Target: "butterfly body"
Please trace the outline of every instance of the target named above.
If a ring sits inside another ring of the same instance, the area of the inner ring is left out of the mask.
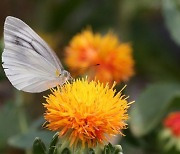
[[[67,80],[71,79],[70,73],[64,69],[60,61],[53,50],[47,45],[45,41],[38,36],[29,26],[19,19],[14,17],[8,16],[5,21],[4,28],[4,42],[5,46],[4,50],[2,54],[2,65],[4,69],[6,75],[14,87],[20,90],[27,92],[33,92],[31,93],[41,92],[58,85],[63,85]]]

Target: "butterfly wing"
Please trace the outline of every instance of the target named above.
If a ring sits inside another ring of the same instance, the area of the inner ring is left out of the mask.
[[[58,58],[54,52],[29,26],[19,19],[12,17],[8,16],[5,21],[4,30],[4,36],[5,48],[2,54],[2,64],[7,77],[10,81],[17,89],[22,90],[28,92],[41,92],[55,86],[59,83],[59,79],[57,73],[59,71],[59,75],[63,69],[63,67]]]

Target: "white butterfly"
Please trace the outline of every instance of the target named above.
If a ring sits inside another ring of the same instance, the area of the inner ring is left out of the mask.
[[[5,21],[4,28],[4,38],[5,48],[2,54],[2,65],[4,69],[6,75],[14,87],[20,90],[27,92],[33,92],[31,93],[41,92],[58,85],[62,85],[68,80],[72,78],[69,72],[64,69],[61,63],[56,55],[52,49],[47,45],[45,41],[40,38],[29,26],[19,19],[14,17],[8,16]]]

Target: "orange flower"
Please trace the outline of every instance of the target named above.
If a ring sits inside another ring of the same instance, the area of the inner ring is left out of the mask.
[[[180,137],[180,112],[175,112],[170,114],[169,114],[167,118],[165,119],[164,123],[165,127],[169,128],[174,136],[179,137]]]
[[[63,138],[62,141],[67,143],[71,146],[76,147],[94,147],[99,144],[104,144],[110,137],[118,134],[122,134],[121,130],[126,128],[127,123],[126,125],[125,121],[129,118],[127,112],[130,104],[126,99],[128,98],[121,94],[121,90],[118,94],[114,88],[115,84],[110,88],[107,84],[105,85],[99,82],[93,81],[90,82],[85,79],[76,79],[72,84],[68,83],[61,87],[57,87],[57,89],[52,90],[52,94],[49,95],[46,99],[47,103],[44,104],[44,106],[47,110],[46,109],[45,119],[50,123],[47,124],[47,128],[54,131],[59,131],[59,136]]]
[[[134,68],[133,70],[134,62],[134,61],[132,57],[132,49],[129,43],[120,43],[115,35],[111,33],[106,34],[105,36],[101,36],[100,34],[93,34],[91,30],[86,30],[81,33],[75,36],[71,41],[69,45],[66,49],[66,51],[67,55],[65,60],[67,64],[70,68],[72,72],[76,72],[76,76],[82,73],[88,73],[88,75],[92,78],[96,77],[99,80],[103,82],[108,82],[113,83],[115,80],[116,82],[127,81],[134,73]],[[100,64],[100,66],[94,67],[90,67],[93,65],[97,65],[95,64]]]

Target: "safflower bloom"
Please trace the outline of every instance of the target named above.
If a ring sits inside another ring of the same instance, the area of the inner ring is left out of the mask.
[[[160,133],[159,135],[160,143],[161,143],[163,144],[163,148],[166,152],[171,150],[174,149],[175,151],[180,152],[180,113],[179,111],[177,112],[173,112],[168,115],[164,120],[163,122],[164,128]]]
[[[180,137],[180,112],[174,112],[170,114],[169,114],[165,120],[164,121],[164,126],[170,130],[174,136],[179,137]]]
[[[134,73],[134,61],[132,55],[132,49],[129,43],[120,43],[118,39],[114,34],[110,32],[107,34],[103,36],[97,33],[94,34],[91,30],[88,29],[79,34],[78,34],[72,38],[69,45],[66,49],[66,56],[65,61],[66,63],[69,67],[72,73],[77,72],[73,75],[79,75],[83,73],[85,73],[90,77],[93,79],[95,77],[102,82],[106,83],[107,82],[113,83],[115,80],[116,82],[127,81]],[[97,65],[95,64],[100,64],[100,66],[96,67],[90,67],[93,65]]]
[[[59,135],[65,143],[65,140],[69,145],[69,147],[83,147],[81,148],[90,147],[94,147],[98,145],[102,145],[106,143],[111,136],[118,134],[122,134],[121,130],[126,128],[128,126],[125,122],[128,118],[127,110],[132,102],[128,103],[127,98],[124,94],[123,96],[121,91],[116,94],[116,90],[114,88],[115,84],[111,87],[98,81],[88,81],[86,77],[86,79],[76,79],[71,83],[67,83],[61,87],[59,86],[55,89],[53,89],[51,94],[46,98],[47,103],[43,104],[46,109],[45,118],[48,123],[46,126],[49,130],[55,131],[59,131]]]

